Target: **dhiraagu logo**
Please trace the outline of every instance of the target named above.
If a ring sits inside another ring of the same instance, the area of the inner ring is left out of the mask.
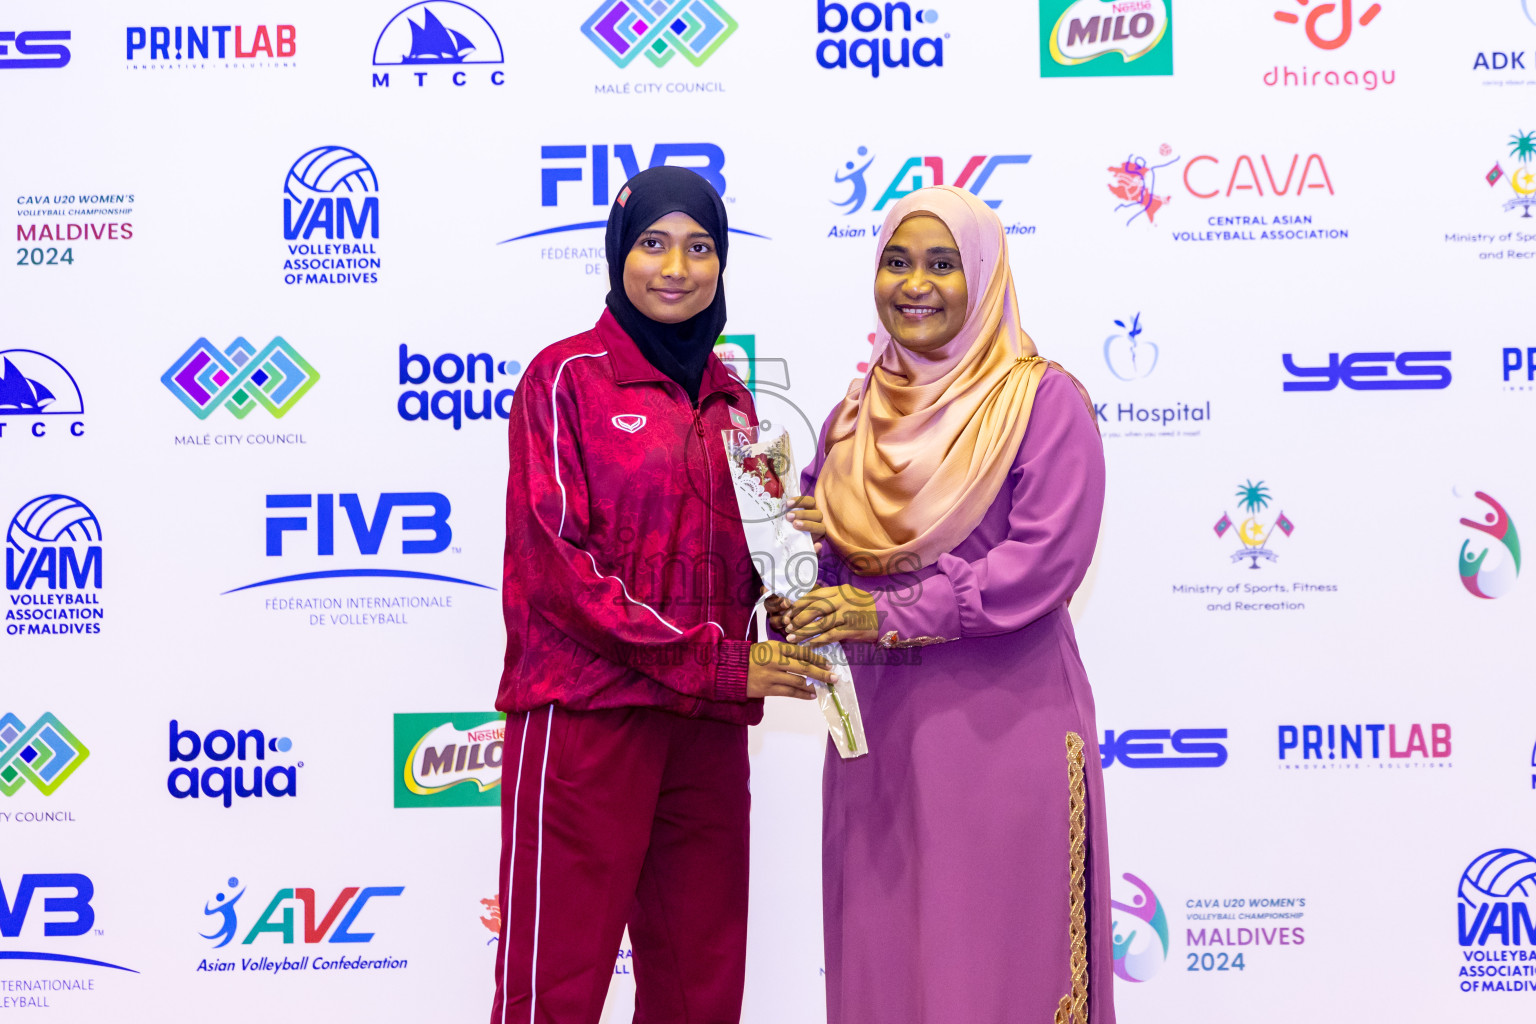
[[[499,806],[504,743],[504,714],[494,712],[408,713],[394,715],[395,807]]]
[[[1172,0],[1040,0],[1041,77],[1160,76],[1173,74]]]

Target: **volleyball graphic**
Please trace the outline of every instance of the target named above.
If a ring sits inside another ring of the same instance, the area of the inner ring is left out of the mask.
[[[356,193],[372,193],[378,191],[377,179],[373,169],[366,159],[354,151],[342,146],[322,146],[306,152],[294,162],[285,179],[285,193],[297,200],[316,193],[327,194],[339,192]]]
[[[8,544],[23,551],[39,543],[59,543],[96,542],[101,540],[101,528],[95,515],[82,501],[66,495],[50,494],[30,500],[12,518],[8,531]]]
[[[1501,848],[1486,852],[1472,861],[1463,873],[1460,882],[1460,898],[1475,906],[1489,899],[1504,899],[1536,896],[1536,858],[1523,851],[1510,848]]]

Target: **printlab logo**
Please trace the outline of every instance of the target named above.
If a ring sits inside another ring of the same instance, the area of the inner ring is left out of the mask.
[[[1119,380],[1127,382],[1148,377],[1154,371],[1159,357],[1159,349],[1155,342],[1138,339],[1144,328],[1140,327],[1141,313],[1137,312],[1129,325],[1118,319],[1112,322],[1125,333],[1115,333],[1106,338],[1104,346],[1104,359],[1112,374]]]
[[[104,616],[101,601],[103,555],[101,527],[95,515],[82,501],[64,494],[47,494],[27,502],[13,515],[7,532],[6,555],[6,583],[11,605],[6,609],[7,636],[99,634]]]
[[[1495,848],[1474,858],[1461,875],[1458,890],[1457,913],[1458,936],[1463,958],[1458,973],[1461,992],[1531,992],[1536,984],[1524,979],[1527,968],[1509,961],[1528,961],[1532,954],[1525,946],[1536,945],[1536,923],[1532,917],[1530,899],[1536,896],[1536,858],[1517,848]]]
[[[1284,369],[1293,377],[1302,379],[1283,381],[1283,392],[1333,391],[1341,382],[1347,389],[1364,391],[1439,390],[1448,387],[1453,379],[1449,364],[1453,354],[1450,351],[1364,352],[1346,354],[1330,353],[1327,366],[1298,366],[1289,352],[1282,355]]]
[[[409,69],[401,74],[415,77],[417,87],[425,87],[435,68],[451,69],[450,79],[455,87],[465,87],[478,66],[503,65],[504,55],[499,36],[488,20],[474,9],[455,0],[428,0],[407,7],[395,15],[382,30],[375,44],[372,60],[373,67],[405,66]],[[373,72],[372,86],[388,88],[391,84],[391,72]],[[504,72],[498,67],[485,78],[493,86],[504,85]]]
[[[1167,194],[1158,195],[1157,172],[1178,163],[1181,157],[1172,155],[1172,147],[1166,143],[1159,145],[1158,158],[1162,162],[1154,163],[1146,157],[1135,154],[1128,155],[1122,163],[1108,168],[1111,179],[1107,188],[1118,202],[1114,208],[1118,213],[1127,214],[1126,227],[1144,217],[1148,226],[1153,225],[1157,212],[1172,200]]]
[[[1198,768],[1220,768],[1228,759],[1227,747],[1221,741],[1228,737],[1226,728],[1212,729],[1163,729],[1136,729],[1119,732],[1106,729],[1101,747],[1101,768],[1108,768],[1118,762],[1131,769]]]
[[[395,807],[499,806],[506,716],[499,712],[433,713],[394,715],[395,778]]]
[[[71,31],[0,31],[0,70],[45,69],[59,69],[69,64],[71,57],[70,49],[62,44],[71,40]]]
[[[1172,0],[1040,0],[1040,56],[1042,77],[1164,76],[1173,74]]]
[[[28,782],[44,796],[51,796],[80,766],[90,755],[89,749],[50,712],[42,714],[30,727],[13,713],[7,712],[0,719],[0,793],[7,797],[13,796]]]
[[[314,888],[291,887],[278,889],[238,943],[249,946],[269,936],[280,937],[282,945],[306,944],[361,944],[373,942],[376,933],[362,931],[361,915],[372,900],[402,896],[404,886],[344,886],[327,908]],[[248,890],[237,877],[228,877],[226,887],[204,903],[203,917],[211,919],[212,933],[197,933],[219,950],[239,938],[242,930],[237,906]],[[363,965],[325,960],[323,956],[316,956],[312,965],[308,956],[298,960],[243,959],[239,970],[273,972],[363,966],[371,968],[398,969],[406,967],[404,960],[368,961]],[[234,971],[235,963],[203,960],[198,971]],[[302,911],[302,932],[295,928],[295,909]]]
[[[48,417],[61,416],[75,418],[68,425],[68,435],[78,437],[84,434],[84,403],[80,388],[70,372],[61,363],[44,353],[27,349],[0,350],[0,440],[5,439],[6,426],[16,426],[19,432],[42,438],[48,434]]]
[[[319,373],[282,337],[275,338],[259,352],[241,336],[222,352],[205,338],[200,338],[165,371],[160,380],[198,419],[206,419],[222,406],[238,419],[243,419],[257,407],[263,407],[275,418],[282,418],[319,380]]]
[[[1492,509],[1483,514],[1480,521],[1469,518],[1460,518],[1460,525],[1495,539],[1503,546],[1490,561],[1489,554],[1494,551],[1482,537],[1477,537],[1484,546],[1474,554],[1472,539],[1463,540],[1458,560],[1460,579],[1466,590],[1475,597],[1486,599],[1502,597],[1514,588],[1521,568],[1521,552],[1518,534],[1508,513],[1500,503],[1485,492],[1475,491],[1475,497]]]
[[[1516,347],[1505,347],[1502,352],[1503,386],[1504,391],[1527,391],[1536,390],[1536,366],[1536,345],[1523,349]],[[1512,374],[1516,374],[1523,369],[1526,375],[1525,382],[1510,383]]]
[[[471,353],[463,356],[453,353],[441,354],[435,358],[411,352],[403,342],[398,350],[398,381],[403,390],[397,401],[397,412],[403,420],[424,422],[431,419],[453,423],[453,430],[461,429],[464,419],[481,420],[508,419],[515,387],[467,387],[462,385],[490,384],[498,378],[517,378],[523,367],[517,360],[496,360],[488,353]],[[448,387],[411,388],[429,383]]]
[[[1394,723],[1323,724],[1279,725],[1277,738],[1279,767],[1283,769],[1357,769],[1368,761],[1383,769],[1418,768],[1447,768],[1452,766],[1452,727],[1446,723],[1409,723],[1401,729]]]
[[[1354,0],[1338,0],[1339,2],[1318,4],[1303,16],[1287,6],[1273,13],[1274,20],[1284,25],[1301,26],[1307,40],[1318,50],[1331,53],[1346,45],[1355,31],[1368,27],[1383,10],[1380,4],[1372,3],[1356,18]],[[1268,87],[1362,86],[1368,91],[1374,91],[1381,86],[1395,84],[1395,69],[1343,70],[1302,67],[1297,71],[1286,65],[1275,65],[1263,75],[1263,82]],[[1303,8],[1308,7],[1310,0],[1288,0]]]
[[[381,263],[374,245],[380,234],[380,204],[378,179],[369,161],[353,150],[339,146],[320,146],[305,153],[294,162],[284,179],[284,237],[288,244],[288,258],[284,261],[285,284],[376,284]],[[318,232],[324,243],[313,239]]]
[[[1218,538],[1223,538],[1227,531],[1234,529],[1242,546],[1232,554],[1231,561],[1236,564],[1247,558],[1251,563],[1249,568],[1258,570],[1260,559],[1276,562],[1279,556],[1266,546],[1277,528],[1289,538],[1296,527],[1282,511],[1267,527],[1260,518],[1270,503],[1270,493],[1262,480],[1257,483],[1247,480],[1237,491],[1238,507],[1246,514],[1240,524],[1235,525],[1226,512],[1215,525],[1214,530]]]
[[[229,808],[236,798],[297,797],[297,770],[305,765],[301,760],[291,764],[268,763],[268,755],[276,762],[284,760],[294,745],[289,737],[269,736],[260,729],[214,729],[202,734],[171,719],[169,725],[169,763],[181,765],[170,770],[166,784],[168,792],[177,799],[198,799],[206,797]],[[212,765],[184,764],[200,760],[212,761]]]
[[[1128,904],[1111,899],[1114,974],[1127,982],[1144,982],[1150,980],[1163,966],[1169,951],[1169,929],[1165,909],[1149,885],[1134,875],[1125,872],[1122,877],[1138,890]]]
[[[817,0],[817,30],[819,39],[816,51],[817,63],[824,69],[855,67],[868,70],[873,78],[878,78],[882,70],[900,67],[942,67],[944,63],[944,42],[950,35],[918,35],[938,20],[938,11],[919,9],[914,11],[908,3],[887,3],[882,7],[869,1],[850,4]]]
[[[228,69],[275,68],[296,68],[296,27],[290,24],[269,26],[210,25],[198,26],[139,26],[126,28],[126,58],[129,70],[164,70],[207,69],[209,61]]]
[[[724,8],[713,0],[605,0],[582,25],[583,34],[618,67],[625,68],[642,52],[656,67],[663,67],[676,55],[680,54],[695,67],[703,65],[737,29],[737,23]]]
[[[1027,165],[1032,157],[1027,154],[972,155],[961,164],[959,172],[952,181],[945,182],[945,160],[940,156],[908,156],[903,162],[870,208],[870,214],[879,213],[892,203],[921,188],[948,183],[983,198],[987,205],[995,210],[1003,204],[1003,198],[982,197],[982,192],[999,168],[1010,165]],[[842,169],[834,172],[834,182],[838,187],[848,186],[847,198],[832,198],[831,204],[841,209],[844,216],[851,216],[863,209],[869,197],[869,187],[864,177],[877,158],[864,146],[858,146],[856,158],[844,162]],[[870,227],[833,225],[826,238],[878,238],[881,224],[872,222]],[[1033,235],[1036,226],[1005,222],[1005,232],[1010,235]],[[1017,180],[1017,172],[1004,176],[1004,180]],[[951,161],[951,169],[959,161]]]
[[[1536,132],[1521,131],[1510,135],[1508,155],[1521,165],[1506,173],[1498,160],[1484,177],[1489,187],[1495,187],[1500,180],[1507,181],[1513,193],[1513,197],[1502,204],[1506,212],[1521,209],[1523,218],[1531,218],[1531,207],[1536,204],[1536,174],[1529,165],[1536,152]]]
[[[26,928],[28,920],[38,921],[43,913],[52,916],[40,922],[42,936],[47,938],[87,936],[95,926],[96,916],[91,901],[95,892],[93,880],[81,873],[30,873],[21,875],[18,883],[8,893],[4,881],[0,879],[0,938],[18,938]],[[65,963],[109,968],[134,973],[139,973],[130,968],[93,959],[51,952],[15,950],[8,948],[2,952],[5,959],[42,961],[50,964]],[[57,915],[73,915],[72,920]]]

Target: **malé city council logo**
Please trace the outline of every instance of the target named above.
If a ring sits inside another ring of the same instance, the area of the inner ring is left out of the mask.
[[[1490,187],[1495,187],[1500,180],[1506,180],[1515,196],[1502,205],[1506,212],[1521,208],[1523,218],[1531,218],[1531,207],[1536,204],[1536,173],[1528,166],[1536,153],[1536,132],[1518,131],[1509,137],[1509,156],[1519,161],[1520,166],[1507,173],[1497,160],[1484,179]]]
[[[1173,75],[1172,0],[1040,0],[1040,60],[1042,77],[1163,76]]]
[[[1288,538],[1295,529],[1294,523],[1282,512],[1266,527],[1259,518],[1270,502],[1270,493],[1262,480],[1256,483],[1249,480],[1241,485],[1236,495],[1241,509],[1247,514],[1240,524],[1235,524],[1228,514],[1224,513],[1213,528],[1219,539],[1229,530],[1235,529],[1242,546],[1232,554],[1231,561],[1237,563],[1246,558],[1251,560],[1250,569],[1259,569],[1259,559],[1275,562],[1279,556],[1268,548],[1268,542],[1277,528]]]
[[[1461,582],[1469,593],[1478,598],[1493,599],[1503,596],[1513,589],[1520,571],[1521,553],[1517,531],[1508,513],[1501,504],[1485,492],[1477,491],[1474,495],[1493,510],[1485,513],[1482,522],[1467,518],[1460,518],[1461,525],[1488,535],[1501,543],[1504,549],[1490,564],[1487,560],[1491,549],[1487,545],[1473,555],[1471,540],[1463,540],[1458,560]]]
[[[319,373],[282,337],[275,338],[259,352],[242,336],[221,351],[205,338],[200,338],[167,369],[161,378],[162,383],[200,419],[206,419],[221,406],[241,420],[260,405],[275,418],[282,418],[319,381]]]
[[[642,52],[656,67],[663,67],[678,53],[696,67],[703,65],[735,31],[738,25],[721,5],[711,0],[605,0],[582,26],[582,31],[617,67],[626,67]]]
[[[1165,963],[1169,949],[1169,931],[1165,910],[1150,886],[1134,875],[1126,873],[1121,876],[1139,890],[1128,905],[1111,899],[1112,917],[1113,964],[1115,976],[1129,982],[1144,982],[1150,980]]]
[[[71,776],[90,755],[88,748],[51,713],[45,713],[29,727],[13,713],[7,712],[0,719],[0,793],[7,797],[14,796],[25,784],[30,783],[44,796],[49,796]]]

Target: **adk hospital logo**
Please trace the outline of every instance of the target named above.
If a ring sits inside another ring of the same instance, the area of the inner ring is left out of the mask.
[[[46,494],[25,503],[11,518],[6,537],[6,631],[7,636],[37,635],[71,636],[100,634],[104,615],[101,597],[104,559],[101,527],[93,511],[77,498],[61,494]]]
[[[1536,992],[1536,920],[1532,916],[1531,901],[1536,895],[1536,858],[1520,849],[1504,847],[1490,850],[1474,858],[1462,873],[1458,888],[1457,931],[1461,954],[1458,973],[1461,992]]]
[[[291,166],[284,180],[283,231],[288,250],[283,266],[285,285],[331,285],[376,284],[381,263],[376,245],[380,235],[380,188],[374,168],[362,155],[344,146],[326,145],[305,152]]]

